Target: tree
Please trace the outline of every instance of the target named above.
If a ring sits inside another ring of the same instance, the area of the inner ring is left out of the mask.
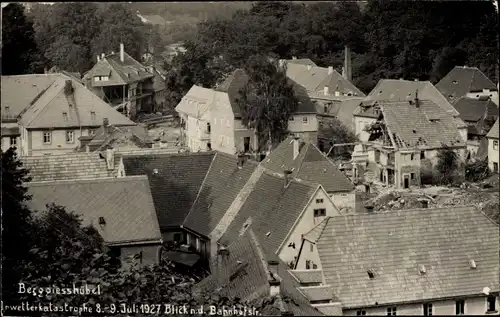
[[[22,262],[30,259],[29,249],[31,248],[33,231],[31,213],[24,203],[30,198],[27,192],[27,188],[23,185],[30,180],[28,172],[22,165],[17,156],[14,148],[10,148],[1,154],[2,166],[2,197],[1,201],[2,217],[2,256],[3,264],[2,268],[3,282],[3,287],[2,291],[5,297],[16,292],[12,286],[21,279],[22,272],[16,269]]]
[[[319,140],[320,150],[322,147],[324,151],[329,151],[330,147],[335,144],[356,143],[358,139],[355,134],[346,127],[341,121],[336,118],[330,118],[321,125],[318,132],[320,136]],[[338,157],[338,156],[347,158],[354,148],[354,145],[350,146],[346,146],[335,148],[329,152],[331,157]]]
[[[444,47],[436,58],[433,65],[432,76],[433,82],[437,83],[441,79],[450,71],[457,65],[465,65],[467,58],[467,52],[462,49],[453,47],[446,46],[448,47]]]
[[[40,65],[37,63],[40,56],[35,42],[33,24],[24,14],[24,7],[19,3],[11,3],[2,9],[2,75],[16,75],[33,73],[40,71]]]
[[[440,174],[438,174],[439,180],[441,184],[450,184],[454,181],[458,171],[459,167],[459,158],[456,152],[450,148],[446,147],[439,151],[437,156],[438,160],[436,167],[436,171]]]
[[[292,113],[297,110],[299,103],[292,86],[288,81],[284,72],[280,71],[277,65],[271,62],[264,56],[251,56],[246,66],[245,70],[249,78],[248,82],[241,92],[241,96],[238,100],[242,113],[242,119],[244,124],[248,127],[256,130],[259,140],[259,147],[262,151],[267,144],[273,146],[278,144],[286,137],[288,129],[288,121]]]

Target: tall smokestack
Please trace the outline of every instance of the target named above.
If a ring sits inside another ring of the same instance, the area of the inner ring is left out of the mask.
[[[124,45],[122,42],[120,45],[120,58],[121,62],[124,62]]]
[[[349,81],[353,80],[352,79],[352,74],[351,59],[351,55],[349,47],[345,46],[345,56],[343,72],[342,76]]]

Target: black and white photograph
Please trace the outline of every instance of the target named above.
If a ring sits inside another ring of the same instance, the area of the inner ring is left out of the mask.
[[[1,316],[120,316],[367,316],[500,315],[499,98],[499,18],[497,1],[372,0],[356,1],[1,2],[1,307]]]

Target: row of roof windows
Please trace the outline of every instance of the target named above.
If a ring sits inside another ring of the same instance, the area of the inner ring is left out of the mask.
[[[427,272],[426,266],[422,264],[420,265],[419,266],[419,273],[422,275],[426,274]],[[373,280],[376,276],[375,272],[372,270],[367,270],[368,277]],[[475,261],[474,260],[470,260],[469,263],[469,267],[472,269],[476,269],[477,267],[477,265]]]

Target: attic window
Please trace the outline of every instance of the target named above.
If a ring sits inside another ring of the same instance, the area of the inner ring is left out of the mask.
[[[105,225],[106,223],[104,217],[99,217],[99,225]]]
[[[459,83],[455,80],[454,79],[453,84],[457,84]]]
[[[450,95],[447,97],[452,98],[453,98],[453,95]]]
[[[266,237],[269,237],[271,233],[272,232],[267,232],[266,235]]]
[[[373,271],[372,270],[368,270],[367,273],[370,279],[374,279],[375,277],[375,275]]]
[[[471,269],[476,269],[477,267],[476,262],[474,260],[470,260],[469,263]]]
[[[5,109],[6,112],[8,112],[10,108],[8,107],[10,106],[6,106]]]
[[[411,131],[414,133],[416,133],[416,130],[414,129]]]
[[[421,274],[423,275],[426,274],[426,269],[424,265],[420,265],[419,268],[420,275]]]
[[[64,120],[68,120],[68,117],[67,112],[64,112],[62,113]]]
[[[91,116],[91,120],[95,120],[96,118],[96,113],[93,111],[90,112]]]
[[[380,93],[378,94],[382,94],[382,90],[378,92]]]

